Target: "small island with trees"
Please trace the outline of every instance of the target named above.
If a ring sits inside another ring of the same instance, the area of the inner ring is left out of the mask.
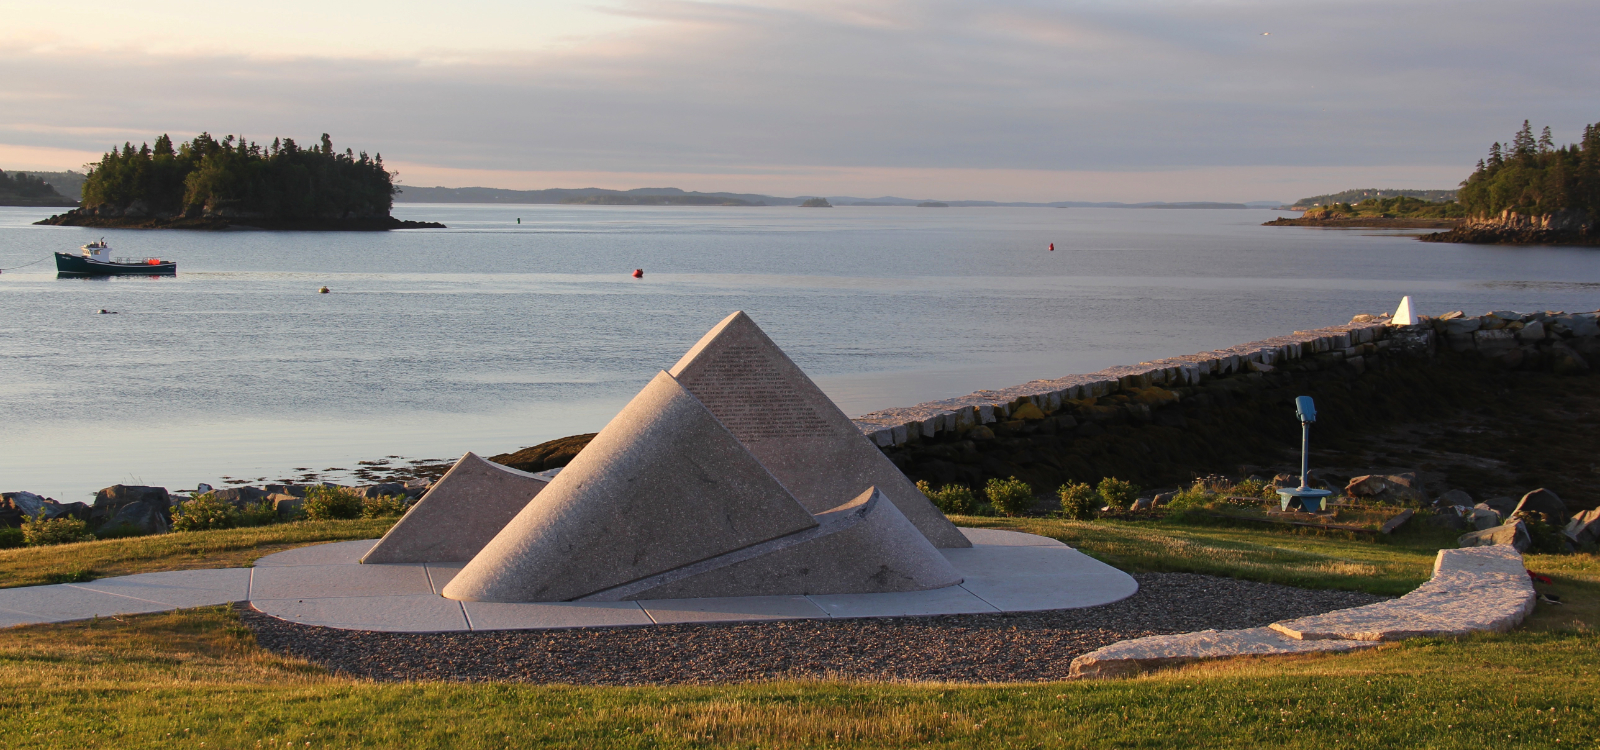
[[[831,208],[832,206],[826,198],[818,197],[806,199],[798,205],[801,207],[810,207],[814,208],[819,207],[826,207]]]
[[[1369,228],[1436,228],[1448,230],[1420,236],[1422,241],[1491,244],[1539,244],[1600,245],[1594,222],[1600,217],[1600,124],[1585,126],[1581,142],[1557,149],[1549,126],[1536,138],[1527,120],[1508,145],[1492,143],[1487,159],[1478,162],[1474,171],[1448,199],[1441,191],[1354,191],[1298,201],[1294,208],[1305,212],[1299,218],[1281,218],[1265,224],[1271,226],[1360,227]],[[1352,192],[1380,194],[1353,204],[1349,202]]]
[[[393,174],[384,168],[381,155],[335,151],[329,136],[323,133],[319,144],[304,149],[289,138],[275,139],[269,147],[229,135],[220,140],[205,133],[177,146],[166,134],[136,149],[130,143],[106,153],[86,176],[78,209],[43,220],[38,224],[93,227],[218,229],[240,227],[280,230],[377,230],[444,227],[438,223],[395,220],[390,214],[396,189]]]

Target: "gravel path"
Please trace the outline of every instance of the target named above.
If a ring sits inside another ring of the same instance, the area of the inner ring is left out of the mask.
[[[822,679],[989,682],[1064,680],[1073,657],[1120,640],[1150,635],[1263,626],[1275,621],[1368,604],[1386,598],[1362,593],[1312,590],[1186,573],[1136,574],[1141,591],[1124,601],[1094,608],[1027,613],[845,620],[814,620],[549,631],[505,631],[423,634],[362,632],[292,624],[240,606],[241,615],[262,646],[274,652],[304,658],[346,675],[383,680],[496,680],[597,685],[676,684],[718,684],[780,679]]]

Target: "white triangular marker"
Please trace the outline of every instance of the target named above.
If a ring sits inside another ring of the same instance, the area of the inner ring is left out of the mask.
[[[1399,306],[1390,321],[1392,325],[1403,326],[1415,325],[1415,320],[1411,303],[1411,298],[1408,296],[1404,296],[1401,301]]]

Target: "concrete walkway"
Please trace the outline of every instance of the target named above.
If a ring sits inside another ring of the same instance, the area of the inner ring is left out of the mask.
[[[1476,632],[1504,632],[1520,624],[1533,609],[1536,596],[1519,551],[1508,545],[1439,551],[1431,580],[1398,599],[1243,630],[1202,632],[1140,638],[1119,642],[1073,659],[1071,676],[1093,678],[1130,676],[1144,671],[1202,660],[1251,655],[1257,656],[1315,652],[1339,652],[1376,646],[1380,642],[1416,637],[1460,636]]]
[[[1137,592],[1137,583],[1126,574],[1049,538],[1001,530],[961,529],[974,544],[973,548],[940,550],[965,579],[960,585],[929,591],[905,593],[751,597],[588,603],[502,603],[458,602],[438,594],[464,564],[361,565],[357,561],[377,540],[318,544],[263,557],[251,568],[150,573],[83,583],[0,590],[0,625],[65,621],[246,601],[264,613],[297,623],[349,629],[418,632],[624,626],[698,622],[877,617],[1008,612],[1090,607],[1121,600]]]

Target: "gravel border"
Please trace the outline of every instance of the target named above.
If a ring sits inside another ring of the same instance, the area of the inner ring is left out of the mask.
[[[345,676],[383,680],[506,681],[592,685],[715,684],[797,679],[835,679],[887,681],[1017,682],[1067,679],[1072,658],[1124,639],[1211,629],[1240,629],[1372,603],[1389,598],[1354,592],[1305,589],[1187,573],[1135,574],[1141,591],[1126,600],[1098,607],[1021,613],[837,620],[801,620],[731,624],[693,624],[638,627],[411,634],[344,630],[290,623],[241,605],[235,607],[262,647],[276,653],[306,659]]]

